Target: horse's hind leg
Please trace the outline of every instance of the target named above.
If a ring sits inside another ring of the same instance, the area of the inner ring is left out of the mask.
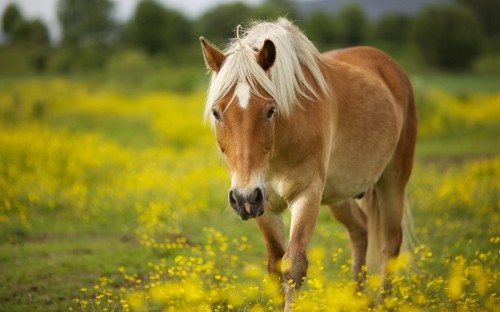
[[[337,204],[328,206],[333,216],[347,228],[351,244],[352,270],[354,279],[358,284],[358,288],[359,290],[363,289],[366,277],[366,267],[365,269],[366,261],[367,239],[367,223],[366,216],[353,199],[351,199]]]
[[[366,206],[362,208],[367,213],[368,229],[367,267],[369,272],[374,268],[373,272],[385,274],[383,297],[391,293],[392,268],[387,263],[392,259],[396,259],[399,255],[403,239],[403,219],[405,199],[405,188],[411,174],[416,136],[416,116],[415,107],[412,101],[407,114],[407,120],[402,132],[399,143],[395,151],[391,160],[368,196],[364,198]]]
[[[368,196],[366,209],[368,225],[368,239],[367,260],[368,272],[381,273],[384,277],[383,289],[381,299],[391,294],[393,268],[389,265],[391,260],[396,259],[399,255],[403,237],[402,223],[404,204],[404,185],[395,185],[383,177]]]

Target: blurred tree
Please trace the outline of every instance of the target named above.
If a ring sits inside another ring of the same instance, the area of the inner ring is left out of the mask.
[[[386,42],[396,44],[401,44],[407,42],[410,34],[412,20],[409,16],[402,14],[393,13],[385,16],[380,19],[377,23],[375,31],[375,35],[377,39]]]
[[[235,34],[235,29],[237,25],[247,23],[252,14],[252,9],[248,6],[240,2],[220,5],[208,11],[197,20],[197,32],[211,41],[218,45],[222,44],[224,42],[229,38],[233,38]]]
[[[485,34],[492,37],[500,37],[500,1],[496,0],[457,0],[458,2],[463,4],[469,8],[476,15],[479,22],[480,23]]]
[[[25,20],[22,16],[18,9],[14,4],[10,4],[4,12],[2,20],[2,28],[7,35],[9,44],[13,46],[18,52],[16,56],[18,58],[23,62],[29,64],[31,68],[38,72],[44,71],[46,67],[48,55],[48,50],[50,43],[48,30],[44,23],[39,20]]]
[[[431,7],[423,11],[416,19],[414,27],[414,37],[420,51],[424,58],[429,64],[449,69],[464,69],[468,68],[481,51],[482,36],[481,27],[475,15],[467,8],[461,5],[452,5],[448,6]]]
[[[194,38],[190,22],[180,13],[174,10],[166,8],[154,1],[150,0],[146,0],[140,2],[132,19],[126,29],[125,40],[137,47],[142,49],[148,53],[153,54],[162,52],[169,53],[176,51],[180,47],[185,46],[194,41]]]
[[[35,20],[25,20],[18,9],[14,4],[10,4],[5,11],[2,18],[2,29],[9,37],[9,41],[13,43],[22,43],[37,46],[48,46],[49,40],[48,30],[44,23],[37,19]]]
[[[29,21],[23,20],[15,25],[11,33],[11,38],[12,42],[19,43],[23,43],[32,45],[37,46],[49,46],[49,37],[48,30],[44,23],[37,19]]]
[[[5,34],[10,35],[11,35],[13,31],[16,26],[16,24],[20,23],[24,21],[18,8],[14,3],[10,3],[6,8],[3,14],[2,19],[2,28]]]
[[[458,2],[463,4],[469,8],[476,16],[478,20],[482,27],[483,32],[487,37],[488,40],[485,41],[485,47],[489,52],[493,52],[494,55],[500,53],[500,0],[457,0]]]
[[[352,5],[346,5],[339,11],[338,16],[341,28],[341,36],[343,43],[350,46],[357,45],[361,44],[366,38],[366,34],[368,25],[368,20],[366,14],[360,6],[354,4]]]
[[[72,70],[87,70],[97,68],[102,68],[105,64],[109,55],[109,48],[115,34],[115,24],[111,17],[113,2],[112,0],[59,0],[57,9],[58,18],[62,28],[62,39],[57,59],[57,67],[61,70],[65,71]]]
[[[113,5],[112,0],[59,0],[58,5],[58,16],[62,29],[62,41],[63,45],[75,46],[94,45],[102,45],[109,41],[114,29],[114,23],[111,17],[111,12]]]
[[[18,42],[28,46],[30,48],[29,63],[34,70],[39,73],[46,70],[47,65],[50,41],[48,30],[45,24],[37,19],[31,21],[27,21],[17,24],[12,35],[13,42]]]
[[[260,5],[254,8],[251,12],[251,17],[260,20],[274,20],[279,17],[286,16],[289,20],[294,20],[298,19],[298,15],[295,8],[290,1],[286,0],[266,0]]]
[[[332,14],[329,14],[323,11],[316,11],[307,17],[303,24],[303,27],[308,38],[315,43],[317,47],[321,50],[330,49],[339,44],[340,34],[340,29],[337,21]]]

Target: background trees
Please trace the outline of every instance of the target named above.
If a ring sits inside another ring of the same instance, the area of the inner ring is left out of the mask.
[[[47,46],[49,43],[49,38],[48,31],[45,25],[39,19],[31,20],[26,20],[22,15],[18,8],[15,4],[9,4],[3,14],[2,19],[2,29],[8,37],[8,41],[12,43],[20,43],[35,46]]]
[[[337,19],[333,15],[326,12],[321,11],[317,11],[312,13],[303,23],[303,27],[309,39],[318,46],[318,49],[323,50],[331,48],[339,44],[339,42],[341,39],[341,31],[339,23]]]
[[[62,38],[60,44],[61,51],[59,51],[58,68],[66,71],[90,67],[95,68],[102,68],[107,60],[109,44],[113,41],[115,33],[115,23],[111,17],[113,2],[110,0],[89,0],[85,1],[75,0],[59,0],[57,8],[57,14],[62,30]]]
[[[355,5],[347,5],[340,10],[337,17],[341,26],[341,36],[343,43],[349,46],[359,45],[366,41],[367,32],[368,20],[365,13],[359,6]]]
[[[71,46],[98,45],[104,44],[108,41],[113,30],[114,23],[111,17],[111,12],[113,5],[112,0],[89,0],[85,1],[73,0],[59,0],[57,10],[58,17],[62,30],[62,44]]]
[[[414,35],[415,41],[420,52],[426,61],[432,65],[449,69],[463,69],[469,67],[473,61],[481,51],[482,37],[481,27],[477,19],[470,10],[465,7],[457,5],[442,7],[432,7],[425,10],[415,21]]]
[[[208,11],[200,17],[196,23],[196,28],[197,32],[216,44],[219,45],[226,42],[227,38],[231,38],[235,35],[234,30],[237,25],[249,20],[252,15],[251,8],[245,4],[240,2],[236,2],[234,3],[224,4],[216,7]]]
[[[381,18],[376,24],[374,29],[375,33],[375,37],[381,41],[393,44],[403,44],[408,43],[412,24],[412,21],[410,17],[404,14],[391,13]]]
[[[133,17],[126,27],[124,34],[124,42],[134,47],[140,48],[149,54],[165,53],[170,54],[180,47],[185,47],[194,39],[191,24],[183,15],[174,10],[166,8],[154,1],[150,0],[146,0],[139,3],[137,8]]]
[[[257,6],[249,6],[240,2],[218,5],[195,19],[189,19],[178,11],[164,6],[155,0],[141,0],[130,20],[120,23],[113,19],[113,8],[118,2],[111,0],[58,0],[57,13],[63,37],[50,48],[48,29],[40,20],[27,21],[15,4],[8,5],[2,15],[2,29],[5,35],[5,47],[30,45],[30,49],[11,53],[16,58],[26,57],[31,67],[39,70],[47,67],[52,70],[78,72],[108,68],[111,62],[116,69],[123,58],[129,64],[141,59],[141,67],[148,62],[163,64],[196,65],[200,63],[198,37],[203,36],[220,46],[233,36],[237,24],[246,24],[253,19],[274,19],[280,16],[286,16],[302,28],[320,50],[359,45],[374,45],[396,56],[401,54],[411,62],[449,70],[463,70],[473,66],[478,58],[486,55],[490,60],[483,67],[494,68],[493,63],[500,58],[500,21],[497,17],[500,2],[495,0],[458,0],[452,5],[431,7],[416,15],[392,14],[373,19],[359,6],[352,4],[334,11],[322,10],[308,13],[300,12],[289,0],[268,0]],[[9,62],[0,60],[2,67],[9,66]]]
[[[16,5],[11,3],[7,7],[2,16],[2,29],[6,35],[8,43],[15,47],[14,55],[18,54],[22,50],[25,56],[25,62],[29,64],[29,66],[37,72],[41,72],[45,70],[47,65],[48,50],[50,42],[48,31],[46,26],[39,19],[31,20],[25,19]],[[11,56],[7,62],[13,62],[12,57]]]
[[[18,8],[15,4],[11,3],[6,8],[3,14],[2,19],[2,30],[3,30],[5,34],[10,35],[13,33],[15,26],[23,21],[23,19],[20,12]]]

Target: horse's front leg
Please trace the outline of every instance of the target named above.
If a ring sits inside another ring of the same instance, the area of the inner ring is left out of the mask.
[[[282,273],[284,282],[285,298],[285,311],[289,311],[291,308],[290,304],[294,301],[296,293],[300,288],[308,270],[307,248],[315,227],[321,200],[321,192],[319,187],[310,187],[307,191],[303,192],[293,200],[290,207],[291,211],[290,242],[284,255],[282,263]]]

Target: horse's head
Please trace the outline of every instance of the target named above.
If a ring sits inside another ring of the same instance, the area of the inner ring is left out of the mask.
[[[265,175],[273,149],[275,136],[275,121],[274,115],[277,109],[276,105],[266,90],[250,77],[237,77],[237,81],[226,87],[226,93],[207,108],[207,114],[213,120],[217,141],[230,175],[231,181],[231,187],[229,191],[229,203],[238,215],[244,220],[262,215],[264,211],[265,187]],[[203,39],[200,38],[207,67],[215,73],[215,79],[225,79],[224,75],[228,72],[235,74],[234,68],[225,68],[236,65],[226,61],[230,56],[230,52],[226,55]],[[252,50],[246,55],[251,57],[249,62],[255,62],[252,66],[265,76],[275,60],[276,52],[273,42],[266,40],[260,49]]]

